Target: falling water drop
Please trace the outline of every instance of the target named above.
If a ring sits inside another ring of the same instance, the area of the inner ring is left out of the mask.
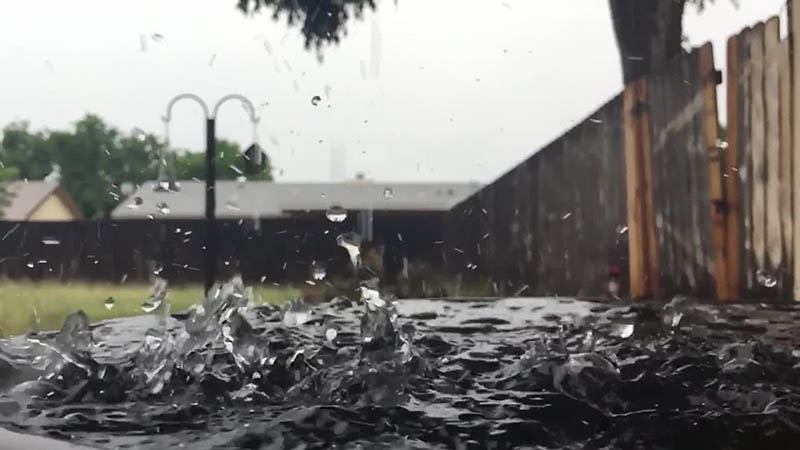
[[[230,198],[232,199],[227,200],[225,204],[226,208],[233,211],[237,211],[241,209],[239,208],[238,203],[235,198]]]
[[[321,98],[319,95],[316,95],[312,97],[311,102],[313,106],[317,106],[322,99]]]
[[[109,310],[113,309],[115,305],[115,301],[113,297],[110,296],[104,300],[104,307],[108,310]]]
[[[346,210],[340,206],[336,205],[330,207],[326,212],[326,216],[329,221],[337,223],[340,223],[346,220],[348,214]]]
[[[164,202],[161,202],[156,205],[157,210],[161,213],[161,214],[166,215],[170,214],[170,209],[168,205]]]
[[[137,196],[133,198],[131,202],[126,205],[127,208],[132,209],[138,209],[143,204],[143,200],[141,196]]]
[[[388,187],[385,187],[383,192],[383,196],[388,199],[390,199],[394,197],[394,193],[392,188]]]
[[[361,237],[358,233],[352,232],[348,232],[339,235],[336,240],[337,244],[348,252],[352,264],[356,268],[360,266],[360,253]]]
[[[758,270],[756,273],[758,283],[767,288],[774,288],[777,284],[777,279],[771,274],[766,271],[762,270]]]
[[[327,275],[325,266],[320,264],[316,264],[313,266],[312,273],[312,278],[317,281],[323,280],[325,279]]]
[[[43,245],[50,246],[56,246],[60,245],[60,240],[57,239],[52,237],[46,237],[41,240],[41,241]]]

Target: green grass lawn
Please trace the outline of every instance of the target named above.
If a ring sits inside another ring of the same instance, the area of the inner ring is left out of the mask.
[[[28,282],[0,280],[0,336],[8,336],[24,333],[36,327],[40,330],[59,329],[68,314],[77,310],[82,310],[87,313],[92,322],[112,318],[142,314],[141,304],[147,297],[149,286],[145,284],[116,284],[88,283]],[[169,288],[168,295],[172,312],[183,311],[193,304],[202,302],[202,289],[200,285],[182,285]],[[257,297],[264,303],[282,303],[296,298],[301,293],[293,288],[256,285],[254,289]],[[104,305],[104,301],[111,296],[116,303],[110,311]]]

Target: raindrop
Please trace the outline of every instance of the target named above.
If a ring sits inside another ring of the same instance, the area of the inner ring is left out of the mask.
[[[612,331],[611,335],[617,336],[621,338],[627,338],[633,335],[635,329],[634,324],[627,323],[629,324],[617,324],[613,325]]]
[[[32,269],[33,267],[34,269],[34,263],[32,262],[28,262],[26,265],[27,267]]]
[[[235,211],[239,211],[240,209],[235,199],[229,199],[226,203],[225,205],[227,209]]]
[[[767,288],[774,288],[777,284],[777,279],[771,274],[766,271],[762,270],[758,270],[756,273],[758,283]]]
[[[385,187],[383,192],[383,196],[388,199],[390,199],[394,197],[393,189],[389,187]]]
[[[360,260],[360,253],[361,237],[358,233],[352,232],[348,232],[340,235],[336,238],[337,245],[345,249],[348,253],[354,267],[358,267]]]
[[[316,95],[312,97],[311,102],[313,106],[317,106],[322,99],[319,95]]]
[[[336,338],[338,333],[336,329],[332,328],[328,328],[330,329],[327,329],[325,335],[327,340],[331,342],[333,342],[335,338]]]
[[[140,141],[144,141],[147,137],[147,135],[145,131],[138,127],[134,127],[131,132],[131,135],[136,139]]]
[[[315,264],[312,270],[312,278],[315,280],[319,281],[325,279],[327,275],[325,266],[320,264]]]
[[[627,233],[628,231],[628,226],[623,226],[619,228],[618,229],[618,234],[622,235]]]
[[[239,168],[234,165],[229,165],[229,168],[234,171],[237,175],[243,175],[243,173]]]
[[[569,212],[567,213],[562,216],[562,220],[565,220],[571,217],[573,213]]]
[[[151,38],[154,42],[159,43],[163,41],[164,37],[162,34],[158,33],[153,33],[151,36]]]
[[[104,300],[104,307],[108,310],[109,310],[113,309],[115,305],[115,300],[112,298],[114,297],[109,296],[108,298]]]
[[[590,122],[595,124],[599,124],[603,123],[603,121],[599,119],[594,118],[590,118],[589,120]]]
[[[160,302],[156,303],[151,303],[150,301],[146,301],[141,304],[141,308],[143,312],[148,313],[150,313],[156,310],[160,304]]]
[[[211,57],[209,62],[209,66],[213,66],[214,63],[217,56],[215,52]]]
[[[41,240],[42,244],[48,246],[55,246],[60,245],[60,240],[50,237],[46,237]]]
[[[326,216],[329,221],[336,223],[340,223],[345,221],[348,214],[346,210],[340,206],[336,205],[330,207],[326,212]]]
[[[247,183],[247,177],[243,175],[239,175],[236,179],[240,186],[241,187],[246,181]]]
[[[161,214],[166,215],[170,214],[170,209],[168,205],[164,202],[161,202],[156,205],[157,210],[161,213]]]

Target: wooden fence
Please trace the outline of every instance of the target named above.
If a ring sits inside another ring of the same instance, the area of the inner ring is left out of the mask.
[[[714,68],[711,45],[707,45],[677,59],[669,70],[629,84],[624,91],[581,123],[454,209],[447,228],[449,268],[469,276],[476,265],[484,267],[473,272],[484,275],[504,294],[519,292],[583,296],[628,295],[635,298],[687,293],[708,297],[723,289],[715,275],[714,265],[725,265],[724,234],[720,234],[719,224],[724,222],[722,176],[718,154],[715,90],[719,75]]]
[[[606,292],[610,273],[620,268],[620,277],[626,287],[627,252],[625,176],[621,125],[622,97],[617,96],[592,114],[582,123],[535,154],[474,196],[452,210],[447,226],[445,248],[450,270],[472,278],[489,277],[499,294],[525,293],[596,296]]]
[[[726,195],[729,214],[725,230],[729,244],[728,265],[732,296],[741,295],[774,298],[792,296],[793,279],[799,279],[793,271],[793,256],[798,250],[793,217],[792,196],[797,186],[792,184],[793,165],[800,162],[792,145],[793,133],[798,133],[798,117],[793,117],[793,102],[797,101],[797,92],[793,98],[792,59],[789,39],[780,39],[780,22],[778,17],[772,17],[765,23],[759,23],[730,38],[727,44],[728,107],[727,112],[728,144],[725,156]],[[800,170],[800,165],[794,165],[794,171]],[[791,7],[800,3],[792,0]],[[798,32],[791,35],[797,40]]]
[[[46,279],[112,281],[147,281],[156,265],[164,266],[164,275],[175,281],[201,281],[204,222],[188,220],[133,220],[127,221],[30,222],[0,222],[0,276],[17,279]],[[312,263],[317,262],[326,266],[329,278],[352,277],[352,267],[346,251],[336,245],[336,235],[354,229],[355,213],[342,223],[333,223],[327,220],[323,212],[313,212],[290,218],[261,221],[258,225],[252,220],[220,221],[220,256],[218,272],[222,278],[239,272],[249,283],[264,278],[270,282],[303,281],[311,279]],[[402,257],[411,262],[424,261],[432,271],[440,271],[443,263],[440,249],[435,243],[443,240],[443,213],[376,212],[373,217],[375,240],[372,245],[381,259],[379,265],[387,279],[402,269]]]
[[[576,295],[608,295],[608,281],[629,279],[627,294],[634,298],[685,294],[724,299],[752,298],[800,300],[800,264],[796,264],[800,250],[800,100],[800,0],[788,0],[788,38],[781,39],[780,20],[775,16],[730,38],[727,43],[727,136],[719,136],[716,89],[723,75],[715,69],[710,43],[674,60],[667,70],[629,83],[621,94],[583,122],[457,207],[452,213],[448,234],[450,254],[484,267],[483,274],[496,285],[512,287],[530,285],[529,293]],[[626,239],[611,231],[627,229]],[[477,249],[471,250],[469,242],[479,242]]]

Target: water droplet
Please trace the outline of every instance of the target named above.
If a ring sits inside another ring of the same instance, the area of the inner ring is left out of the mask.
[[[287,326],[295,326],[302,325],[311,320],[311,311],[305,303],[301,300],[295,300],[290,303],[284,314],[282,321]]]
[[[618,228],[618,234],[622,235],[628,232],[628,226],[620,226],[622,227]]]
[[[161,202],[156,205],[157,210],[161,213],[161,214],[166,215],[170,214],[170,209],[168,205],[164,202]]]
[[[236,179],[239,184],[239,187],[242,187],[243,184],[247,182],[247,177],[243,175],[239,175]]]
[[[127,204],[126,207],[130,209],[138,209],[143,203],[143,199],[139,196],[137,196],[132,199],[132,201]]]
[[[159,43],[163,41],[164,37],[162,34],[158,33],[153,33],[151,36],[151,38],[154,42]]]
[[[151,303],[150,301],[146,301],[141,304],[141,308],[143,312],[148,313],[150,313],[156,310],[160,303],[158,304]]]
[[[348,232],[339,235],[336,240],[337,244],[348,252],[352,263],[354,267],[359,267],[360,259],[360,254],[361,236],[354,232]]]
[[[340,223],[346,220],[348,214],[346,210],[340,206],[336,205],[330,207],[326,212],[326,216],[329,221],[337,223]]]
[[[35,264],[32,262],[28,262],[26,265],[27,267],[32,269],[33,267],[34,269]]]
[[[312,278],[317,281],[319,281],[325,279],[327,274],[326,273],[326,269],[324,265],[319,264],[315,264],[312,270]]]
[[[115,300],[112,298],[114,297],[108,297],[108,298],[104,300],[104,307],[108,310],[109,310],[113,309],[115,305]]]
[[[763,270],[760,270],[756,272],[758,283],[767,288],[774,288],[777,284],[777,278],[768,272]]]
[[[319,95],[316,95],[312,97],[311,102],[313,106],[317,106],[322,99]]]
[[[134,127],[131,132],[131,135],[136,139],[140,141],[142,141],[146,140],[147,136],[146,132],[140,128],[138,127]]]
[[[383,192],[383,196],[388,199],[389,199],[393,198],[394,194],[393,189],[389,187],[385,187]]]
[[[325,335],[327,340],[331,342],[333,342],[335,338],[336,338],[338,334],[337,330],[333,328],[329,328],[328,330],[327,328]]]
[[[60,240],[50,237],[46,237],[41,240],[42,244],[48,246],[55,246],[60,245]]]
[[[619,337],[623,338],[627,338],[633,335],[634,329],[635,329],[634,324],[614,324],[612,330],[612,334]]]
[[[569,212],[567,213],[562,216],[562,220],[565,220],[571,217],[572,216],[572,212]]]
[[[230,199],[228,200],[227,200],[225,205],[227,209],[235,211],[239,211],[240,209],[236,200],[234,199]]]

